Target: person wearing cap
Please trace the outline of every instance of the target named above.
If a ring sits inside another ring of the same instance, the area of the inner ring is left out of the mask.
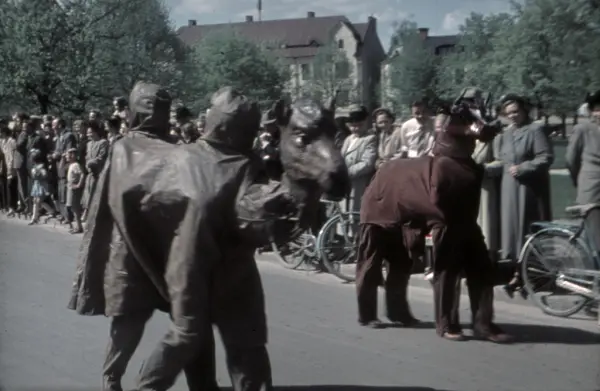
[[[394,131],[394,127],[395,117],[391,111],[385,108],[378,108],[373,113],[374,125],[375,133],[377,137],[378,151],[378,158],[376,164],[377,167],[390,159],[389,147],[391,136]]]
[[[267,176],[273,180],[280,181],[283,174],[283,168],[279,159],[279,154],[280,132],[278,128],[273,110],[269,109],[262,114],[261,123],[262,130],[254,145],[254,150],[261,158],[265,166]]]
[[[486,172],[490,175],[495,175],[501,177],[500,194],[500,259],[517,261],[525,239],[532,223],[539,221],[548,221],[552,220],[550,197],[550,167],[554,160],[554,156],[551,143],[541,125],[533,122],[529,114],[530,106],[526,98],[513,94],[507,94],[501,102],[502,114],[512,122],[494,141],[494,159],[500,162]],[[505,288],[510,297],[519,289],[523,295],[521,278],[517,271],[515,276]]]
[[[386,153],[387,159],[404,158],[413,158],[426,155],[432,150],[434,139],[434,132],[433,121],[430,116],[427,104],[423,101],[414,101],[411,106],[412,118],[403,123],[401,127],[395,130],[390,138]]]
[[[586,123],[580,123],[575,126],[569,140],[566,153],[566,164],[571,178],[577,189],[576,203],[582,205],[596,203],[600,203],[600,89],[594,93],[587,95],[586,102],[590,115],[590,121]],[[593,209],[586,220],[586,230],[589,236],[594,242],[596,249],[600,250],[600,210]]]
[[[361,207],[361,202],[363,194],[371,179],[376,170],[377,150],[377,140],[375,135],[369,133],[369,114],[365,106],[351,105],[349,109],[348,120],[346,125],[351,134],[345,139],[341,149],[342,155],[346,163],[351,182],[350,203],[349,210],[355,212],[359,212]]]

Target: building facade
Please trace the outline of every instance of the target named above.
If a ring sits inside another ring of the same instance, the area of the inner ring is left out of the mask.
[[[229,29],[252,42],[262,43],[290,67],[291,78],[288,84],[288,92],[293,98],[303,94],[314,73],[314,61],[320,51],[329,46],[337,49],[345,55],[349,67],[343,76],[345,80],[338,100],[345,103],[350,102],[362,103],[370,108],[377,107],[379,95],[378,90],[381,79],[381,67],[386,55],[377,33],[377,19],[370,16],[366,23],[352,23],[344,16],[329,16],[319,17],[313,12],[308,12],[305,18],[257,21],[251,16],[246,16],[245,22],[208,25],[199,25],[192,19],[187,25],[178,29],[178,35],[185,44],[191,46],[198,43],[208,34]]]

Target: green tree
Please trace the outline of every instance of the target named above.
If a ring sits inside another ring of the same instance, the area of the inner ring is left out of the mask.
[[[43,114],[50,110],[67,111],[80,114],[91,105],[99,108],[110,103],[113,96],[127,93],[136,80],[144,79],[161,83],[176,90],[183,85],[186,61],[185,52],[170,25],[167,11],[162,0],[74,0],[58,2],[53,0],[8,0],[0,3],[0,17],[4,22],[0,27],[0,85],[5,94],[11,95],[14,102],[24,100],[22,107],[32,103]]]
[[[454,98],[466,85],[476,85],[497,96],[506,90],[505,65],[512,60],[510,56],[504,56],[504,49],[506,42],[506,36],[510,33],[514,23],[514,16],[507,13],[497,14],[486,16],[476,13],[472,13],[460,28],[460,38],[455,51],[443,57],[440,62],[437,75],[437,91],[439,96],[448,99]]]
[[[190,101],[190,106],[197,110],[203,110],[208,107],[211,94],[220,88],[227,85],[238,89],[248,96],[260,102],[262,106],[270,105],[272,101],[282,97],[289,78],[288,68],[272,55],[266,47],[260,46],[248,41],[231,30],[215,32],[205,37],[193,49],[193,58],[190,63],[193,68],[188,81],[197,91],[196,100]]]
[[[390,68],[388,84],[386,94],[397,112],[404,112],[413,101],[423,99],[432,99],[435,95],[436,66],[437,62],[435,53],[425,45],[422,38],[419,34],[416,23],[406,20],[398,24],[392,37],[390,50],[392,54],[389,60]]]
[[[541,103],[546,115],[570,115],[577,109],[588,87],[598,79],[590,69],[600,69],[597,52],[592,54],[589,50],[597,50],[598,44],[593,43],[598,33],[597,20],[581,12],[586,7],[587,0],[527,0],[522,4],[514,4],[517,20],[511,33],[507,35],[507,44],[503,52],[511,55],[511,61],[506,65],[507,85],[514,91],[522,93]],[[598,19],[598,13],[594,13],[587,7],[588,12]]]
[[[353,71],[352,66],[345,52],[330,43],[320,48],[312,62],[304,67],[297,79],[303,81],[300,90],[300,95],[308,95],[318,100],[327,99],[332,96],[338,91],[337,103],[341,106],[348,104],[355,96],[357,91],[351,77]]]

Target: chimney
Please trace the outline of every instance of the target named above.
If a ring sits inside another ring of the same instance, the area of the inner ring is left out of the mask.
[[[314,18],[315,16],[315,12],[311,11],[310,11],[308,12],[307,13],[307,18]]]
[[[251,15],[247,15],[245,18],[246,22],[253,22],[253,16]]]
[[[369,16],[368,19],[368,25],[372,25],[373,27],[373,31],[377,32],[377,18],[373,16]]]
[[[192,19],[188,21],[188,26],[195,26],[197,25],[197,21],[193,19]]]
[[[422,39],[426,39],[428,36],[429,28],[418,28],[418,32],[420,36]]]

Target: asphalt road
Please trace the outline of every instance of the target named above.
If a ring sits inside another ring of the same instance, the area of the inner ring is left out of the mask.
[[[287,390],[402,391],[591,391],[600,389],[600,342],[597,325],[589,319],[559,319],[546,316],[524,302],[497,298],[497,321],[520,339],[516,345],[504,346],[477,341],[451,342],[437,338],[430,324],[420,329],[396,329],[370,330],[357,326],[353,286],[341,283],[331,276],[288,271],[265,258],[259,262],[266,292],[270,333],[269,351],[271,356],[275,385]],[[60,228],[28,226],[23,221],[5,220],[0,216],[0,381],[5,391],[20,390],[99,390],[101,383],[100,369],[106,340],[108,321],[101,317],[82,317],[66,309],[80,237],[68,235]],[[131,388],[142,361],[165,331],[167,322],[164,316],[156,316],[150,323],[139,350],[133,360],[124,386]],[[426,321],[432,321],[432,295],[427,285],[416,280],[410,292],[415,315]],[[223,350],[218,346],[218,382],[227,388],[230,384],[224,365]],[[174,389],[186,391],[185,381],[181,378]],[[463,320],[469,320],[468,306],[465,298]]]

